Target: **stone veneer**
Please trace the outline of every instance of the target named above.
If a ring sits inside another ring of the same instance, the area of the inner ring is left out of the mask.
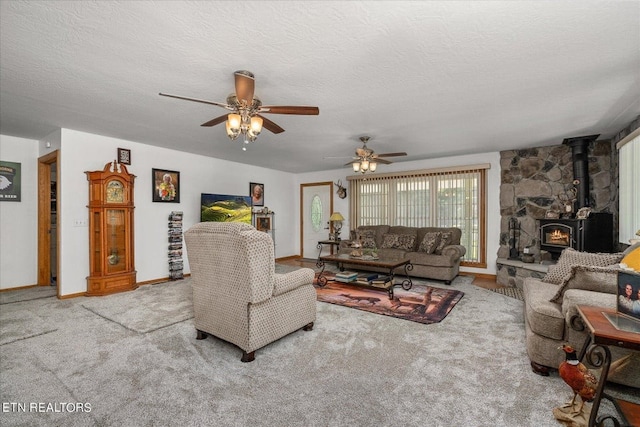
[[[571,148],[565,144],[551,146],[501,152],[501,177],[500,198],[501,220],[500,246],[498,252],[498,258],[507,258],[509,254],[509,220],[515,216],[520,226],[517,248],[521,254],[525,247],[530,247],[530,252],[535,256],[536,262],[540,261],[539,244],[539,225],[537,220],[543,218],[548,211],[564,213],[564,204],[561,199],[567,195],[573,187],[573,168]],[[590,142],[588,149],[590,204],[594,212],[609,212],[614,214],[614,223],[617,223],[617,156],[612,156],[615,146],[611,140]],[[521,287],[522,280],[530,275],[539,276],[539,274],[498,264],[497,273],[497,280],[499,284]]]
[[[517,219],[520,226],[520,236],[517,242],[517,247],[521,254],[525,247],[530,247],[536,262],[540,261],[538,226],[537,220],[545,217],[546,212],[551,211],[563,212],[563,204],[559,197],[566,195],[573,185],[573,168],[571,148],[560,143],[559,145],[501,152],[501,177],[500,198],[501,220],[500,245],[497,258],[509,258],[509,220],[513,217]],[[618,217],[618,158],[615,144],[640,126],[640,115],[635,120],[610,140],[590,142],[588,150],[590,205],[594,212],[611,212],[613,216],[615,235],[611,237],[617,243]],[[503,285],[521,287],[523,279],[528,276],[541,277],[541,273],[498,263],[497,268],[497,282]],[[581,136],[568,134],[567,138]]]

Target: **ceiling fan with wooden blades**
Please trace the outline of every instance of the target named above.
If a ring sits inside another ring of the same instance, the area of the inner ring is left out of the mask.
[[[366,146],[370,138],[369,136],[362,136],[359,140],[363,143],[362,147],[355,150],[355,156],[351,162],[345,164],[345,166],[352,165],[354,172],[366,173],[367,171],[371,172],[375,172],[378,164],[391,164],[393,162],[382,157],[390,157],[407,156],[407,152],[401,152],[377,154],[371,149]]]
[[[245,70],[235,71],[235,92],[228,96],[225,103],[163,93],[158,95],[184,100],[218,106],[230,111],[230,113],[214,118],[202,124],[201,126],[210,127],[226,122],[227,135],[233,140],[242,134],[246,143],[255,141],[263,127],[275,134],[283,133],[284,129],[272,121],[261,115],[264,114],[314,115],[319,115],[319,108],[310,106],[281,106],[263,105],[260,99],[254,95],[255,85],[255,76],[250,72]]]

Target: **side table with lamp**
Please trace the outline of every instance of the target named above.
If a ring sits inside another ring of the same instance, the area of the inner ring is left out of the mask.
[[[345,219],[340,212],[333,212],[329,219],[331,226],[330,228],[333,230],[334,240],[339,242],[340,240],[340,234],[343,223]]]
[[[345,219],[340,212],[333,212],[329,219],[330,226],[329,229],[329,240],[324,240],[318,241],[317,248],[319,249],[318,258],[316,264],[318,267],[321,263],[320,259],[324,245],[329,245],[332,256],[333,254],[333,247],[335,246],[337,251],[339,251],[340,243],[340,235],[341,229],[343,224],[342,223]]]

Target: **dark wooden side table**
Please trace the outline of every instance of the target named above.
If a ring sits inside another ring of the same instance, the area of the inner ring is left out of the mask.
[[[615,425],[623,425],[640,426],[640,405],[630,402],[613,398],[604,392],[605,385],[611,363],[610,346],[616,346],[640,352],[640,334],[617,329],[605,315],[617,315],[616,311],[612,309],[580,305],[576,308],[580,316],[572,320],[572,325],[576,330],[588,329],[589,337],[580,354],[580,359],[586,356],[588,362],[597,368],[601,367],[601,373],[595,398],[593,402],[588,427],[604,425],[605,419],[614,420]],[[613,402],[618,412],[624,419],[622,423],[612,415],[605,415],[598,417],[599,406],[603,397]]]
[[[332,255],[334,254],[333,249],[334,245],[338,251],[335,252],[339,252],[340,244],[341,240],[320,240],[322,241],[318,241],[317,247],[319,250],[318,258],[316,264],[316,266],[320,267],[320,258],[322,255],[323,246],[325,245],[329,245],[330,247],[330,254]]]

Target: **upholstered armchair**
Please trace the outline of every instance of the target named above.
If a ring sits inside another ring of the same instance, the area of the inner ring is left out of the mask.
[[[242,223],[203,222],[195,225],[185,232],[185,240],[193,287],[194,310],[197,339],[203,339],[211,335],[236,345],[243,351],[242,362],[252,362],[255,357],[255,351],[299,329],[312,330],[316,316],[316,292],[313,286],[314,270],[304,268],[285,274],[276,274],[273,241],[267,233],[258,231],[250,225]]]

